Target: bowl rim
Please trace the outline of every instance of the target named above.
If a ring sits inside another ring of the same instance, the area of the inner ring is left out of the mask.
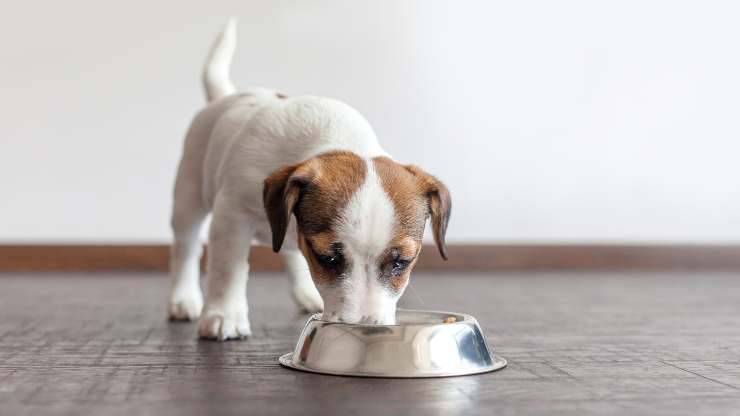
[[[414,379],[458,377],[483,374],[498,371],[508,366],[508,360],[498,354],[490,353],[492,364],[474,369],[454,371],[444,371],[437,373],[408,374],[394,373],[389,374],[362,372],[327,371],[301,365],[293,360],[294,352],[289,352],[278,357],[279,364],[284,367],[304,372],[323,375],[347,377],[368,378],[407,379]]]
[[[322,313],[315,313],[310,316],[306,324],[313,322],[318,322],[335,325],[339,325],[351,327],[369,327],[373,328],[388,327],[426,326],[463,324],[478,323],[478,322],[472,315],[465,313],[434,310],[425,310],[413,309],[397,308],[396,312],[411,313],[435,314],[460,317],[464,319],[448,323],[443,322],[431,323],[416,323],[418,322],[410,323],[382,324],[358,323],[353,323],[338,321],[331,321],[322,318]]]

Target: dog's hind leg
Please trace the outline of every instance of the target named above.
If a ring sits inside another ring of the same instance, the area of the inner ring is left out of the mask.
[[[174,237],[174,241],[171,247],[170,270],[172,285],[168,308],[169,318],[173,320],[196,320],[200,315],[203,303],[203,298],[200,286],[200,259],[202,252],[202,245],[199,234],[208,211],[199,202],[199,198],[193,198],[185,192],[180,194],[176,191],[171,222]]]
[[[211,105],[196,115],[186,135],[182,157],[179,164],[175,185],[171,222],[174,238],[171,250],[170,271],[172,279],[172,290],[170,296],[168,309],[169,317],[176,320],[195,320],[200,316],[203,303],[203,297],[200,286],[200,270],[199,263],[202,250],[200,231],[210,208],[206,201],[203,190],[204,178],[204,162],[213,128],[224,110],[229,104],[226,100],[219,104]]]
[[[323,302],[312,280],[308,264],[302,253],[298,250],[290,250],[285,248],[281,251],[284,261],[286,270],[292,282],[292,294],[297,305],[306,311],[311,312],[321,312],[323,309]]]
[[[171,249],[170,270],[172,285],[168,307],[169,318],[175,320],[196,320],[200,315],[203,303],[203,297],[200,286],[200,259],[202,251],[202,244],[200,240],[200,232],[208,211],[203,201],[201,189],[202,179],[202,140],[196,140],[205,135],[195,125],[189,133],[182,159],[179,166],[175,186],[171,223],[174,239]]]

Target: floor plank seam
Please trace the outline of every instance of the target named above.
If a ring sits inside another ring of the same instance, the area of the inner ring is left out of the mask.
[[[689,370],[673,364],[662,360],[659,361],[664,364],[686,372],[694,375],[714,383],[722,385],[740,391],[740,387],[739,387],[710,378],[703,375]]]

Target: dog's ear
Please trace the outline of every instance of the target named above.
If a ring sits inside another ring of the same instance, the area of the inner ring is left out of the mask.
[[[265,179],[263,191],[263,202],[272,232],[272,247],[274,252],[278,252],[283,244],[290,220],[296,205],[299,201],[302,190],[309,184],[313,177],[312,171],[304,164],[286,166],[276,171]]]
[[[429,214],[431,217],[432,230],[434,235],[434,239],[442,259],[447,260],[447,252],[445,240],[446,232],[451,212],[451,199],[449,191],[443,183],[433,176],[427,173],[417,166],[407,164],[406,169],[415,175],[418,181],[421,192],[427,199]]]

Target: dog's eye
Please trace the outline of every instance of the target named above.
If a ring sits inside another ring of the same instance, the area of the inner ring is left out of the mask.
[[[319,255],[318,258],[319,262],[326,265],[333,265],[337,263],[337,257],[333,256]]]
[[[399,275],[408,267],[412,260],[403,259],[401,256],[401,252],[398,248],[394,248],[390,251],[389,256],[390,258],[385,265],[386,270],[390,269],[389,271],[390,275],[395,276]]]
[[[341,254],[337,254],[332,256],[322,255],[318,255],[316,256],[319,263],[323,266],[329,269],[336,269],[340,268],[344,260]]]
[[[410,262],[407,260],[398,259],[394,259],[392,265],[392,273],[397,274],[404,270],[409,264]]]

